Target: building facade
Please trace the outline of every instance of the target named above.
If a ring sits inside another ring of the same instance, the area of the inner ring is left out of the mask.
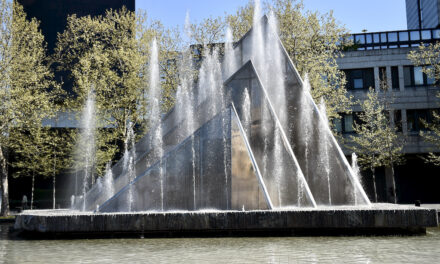
[[[421,29],[438,28],[440,25],[440,0],[406,0],[407,27],[409,29]]]
[[[79,17],[89,15],[93,16],[104,15],[107,9],[120,9],[124,6],[131,11],[135,11],[135,0],[18,0],[30,18],[34,17],[41,22],[41,29],[48,44],[48,50],[52,51],[55,46],[57,38],[57,34],[63,32],[67,23],[67,16],[75,14]]]
[[[440,169],[425,163],[423,159],[429,152],[440,152],[440,150],[424,141],[419,132],[426,129],[420,120],[431,120],[433,111],[440,108],[440,100],[437,96],[440,90],[435,81],[422,72],[422,67],[415,67],[408,58],[409,52],[416,49],[422,43],[433,43],[440,40],[440,29],[424,29],[422,30],[412,30],[355,34],[352,36],[355,43],[352,50],[344,52],[344,57],[338,59],[339,68],[345,72],[347,80],[347,89],[356,101],[366,100],[369,87],[375,88],[382,96],[386,96],[392,110],[390,116],[392,124],[396,125],[400,135],[405,141],[404,151],[406,160],[404,164],[396,167],[396,179],[398,203],[413,203],[416,199],[426,203],[440,203],[440,198],[437,188],[440,183]],[[391,201],[392,189],[392,180],[389,169],[381,168],[376,176],[376,184],[378,188],[379,201]],[[354,105],[352,114],[346,115],[335,126],[346,138],[353,134],[353,126],[358,112],[362,111],[359,105]],[[366,171],[364,177],[365,187],[371,199],[373,197],[372,178]],[[381,81],[385,81],[391,89],[386,94],[380,89]],[[351,154],[346,149],[346,155]]]

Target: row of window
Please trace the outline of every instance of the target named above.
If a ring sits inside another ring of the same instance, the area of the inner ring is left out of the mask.
[[[347,82],[346,87],[349,90],[354,90],[369,89],[370,87],[375,88],[374,68],[365,68],[361,69],[356,69],[344,70],[346,77]],[[435,79],[429,77],[422,71],[422,67],[414,66],[403,66],[404,79],[404,83],[405,87],[430,86],[436,85]],[[391,69],[391,83],[392,89],[398,90],[400,86],[399,79],[399,72],[397,66],[393,66]],[[387,84],[387,76],[385,67],[379,67],[379,76],[381,83]]]
[[[432,123],[433,119],[433,113],[438,111],[438,109],[410,109],[406,110],[407,118],[407,128],[408,132],[416,132],[425,131],[428,129],[424,124],[423,120],[428,123]],[[342,118],[334,120],[334,127],[337,132],[345,134],[354,133],[354,124],[360,124],[362,123],[359,117],[362,112],[354,112],[350,114],[341,114]],[[397,128],[397,132],[402,132],[402,119],[401,110],[394,110],[394,124]]]

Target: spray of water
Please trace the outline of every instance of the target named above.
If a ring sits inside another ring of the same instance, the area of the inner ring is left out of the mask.
[[[124,159],[124,161],[127,160],[127,168],[125,168],[125,173],[129,187],[127,202],[128,204],[128,211],[131,212],[132,210],[133,205],[134,201],[133,185],[131,184],[134,180],[136,176],[135,165],[136,157],[135,140],[135,136],[132,123],[130,121],[127,129],[127,133],[125,141],[125,148],[127,156]]]
[[[230,27],[227,27],[226,33],[225,50],[224,60],[222,66],[223,64],[223,80],[225,80],[229,78],[234,73],[238,70],[237,54],[236,53],[233,47],[233,38],[232,31]]]
[[[320,127],[319,132],[320,130],[319,139],[319,147],[321,148],[319,152],[320,161],[319,161],[323,171],[322,175],[323,177],[321,181],[327,182],[328,196],[328,201],[329,205],[332,205],[331,189],[330,180],[330,161],[329,154],[330,156],[329,149],[329,140],[328,135],[326,132],[328,129],[328,121],[325,103],[322,97],[319,107],[320,112],[322,117],[321,121],[319,125]]]
[[[106,169],[104,177],[104,194],[105,200],[107,200],[111,198],[114,194],[114,180],[112,171],[111,167],[111,163],[110,162],[106,164]]]
[[[304,150],[305,168],[304,173],[307,180],[310,180],[309,173],[309,168],[310,142],[312,135],[312,130],[313,108],[309,98],[311,98],[311,88],[308,75],[307,73],[304,78],[299,108],[300,110],[300,123],[304,130],[303,134]],[[303,184],[300,183],[298,178],[298,206],[300,206],[302,197],[304,191],[303,188]]]
[[[164,210],[164,169],[162,164],[163,160],[162,160],[164,151],[163,150],[163,140],[161,118],[161,100],[162,96],[161,91],[160,77],[159,64],[159,52],[157,42],[155,38],[152,43],[151,49],[150,68],[150,88],[149,92],[150,106],[150,126],[155,128],[153,138],[153,143],[154,155],[159,158],[161,163],[160,168],[159,174],[161,190],[161,209]]]
[[[96,122],[95,103],[95,99],[94,90],[92,89],[89,94],[87,98],[86,103],[82,112],[81,119],[80,135],[76,151],[76,162],[77,170],[83,171],[83,184],[82,188],[83,200],[82,209],[84,212],[87,208],[87,193],[89,189],[89,184],[93,177],[93,170],[95,163],[95,136]]]
[[[221,64],[219,58],[219,52],[216,47],[209,52],[205,52],[206,55],[202,63],[199,74],[199,83],[198,87],[199,95],[199,103],[209,101],[212,106],[209,115],[213,116],[225,108],[225,98],[223,86],[223,78]],[[225,178],[225,190],[224,190],[227,207],[229,208],[230,200],[229,202],[228,183],[229,172],[228,167],[228,159],[227,155],[228,151],[227,137],[228,133],[227,128],[227,121],[223,114],[221,127],[222,129],[223,153],[223,163]],[[210,50],[206,46],[205,50]]]
[[[358,167],[357,156],[355,153],[352,153],[352,168],[355,182],[362,186],[362,180],[359,165]],[[353,184],[356,186],[353,186],[352,191],[352,195],[356,206],[357,205],[363,200],[359,201],[359,198],[357,192],[356,184]]]
[[[242,109],[242,120],[243,127],[247,136],[249,138],[251,126],[251,105],[249,92],[248,88],[245,88],[243,92],[243,94],[242,99],[243,97],[241,109]]]

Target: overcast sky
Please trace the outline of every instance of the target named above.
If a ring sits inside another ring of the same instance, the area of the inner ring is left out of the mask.
[[[345,25],[353,33],[361,32],[364,28],[371,32],[378,31],[385,31],[406,29],[406,19],[405,0],[304,0],[305,5],[308,10],[324,13],[334,10],[334,15],[338,21]],[[246,4],[249,0],[136,0],[136,8],[146,10],[150,16],[155,19],[159,19],[167,26],[180,26],[184,24],[185,16],[188,9],[192,21],[199,21],[210,16],[221,16],[227,13],[233,13],[237,8]]]

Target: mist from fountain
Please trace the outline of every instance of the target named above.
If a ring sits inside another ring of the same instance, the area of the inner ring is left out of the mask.
[[[110,162],[106,164],[106,169],[103,180],[104,186],[103,191],[104,199],[107,200],[111,198],[114,194],[114,182],[113,173],[111,168],[111,164]]]
[[[245,88],[243,92],[242,98],[242,104],[241,106],[243,119],[242,122],[243,128],[248,138],[249,138],[250,135],[252,118],[251,115],[251,106],[249,90],[248,88]]]
[[[311,140],[313,129],[312,119],[313,117],[313,107],[310,102],[311,94],[311,87],[309,79],[308,74],[304,75],[301,96],[299,104],[300,116],[300,122],[303,128],[303,132],[304,152],[305,168],[303,172],[306,179],[310,180],[309,173],[309,156],[311,151],[310,148]],[[304,191],[303,186],[298,180],[298,200],[300,201]]]
[[[127,133],[125,141],[125,147],[124,164],[126,166],[123,170],[125,173],[126,181],[129,185],[129,190],[127,198],[128,210],[130,213],[132,210],[132,206],[134,202],[134,196],[132,183],[136,177],[135,164],[136,159],[135,136],[133,128],[133,125],[130,121],[127,128]]]
[[[70,200],[71,204],[70,209],[73,210],[75,209],[75,197],[76,199],[75,195],[72,195]]]
[[[161,165],[163,161],[162,158],[164,153],[163,146],[163,140],[161,118],[161,103],[162,99],[160,79],[159,60],[159,51],[156,38],[155,40],[154,38],[151,46],[150,69],[150,76],[149,83],[150,81],[149,96],[150,114],[149,119],[150,127],[154,129],[153,134],[152,147],[154,151],[154,156],[159,158]],[[161,198],[161,209],[164,210],[164,169],[162,164],[159,169],[160,186]]]
[[[95,102],[95,98],[94,89],[91,89],[86,100],[86,102],[81,115],[80,134],[77,146],[76,147],[75,158],[76,170],[83,170],[83,182],[82,191],[83,199],[82,210],[85,211],[86,209],[87,193],[89,189],[89,185],[92,181],[95,162],[95,137],[96,123]]]
[[[213,106],[209,108],[210,116],[217,114],[226,107],[225,102],[225,98],[223,86],[223,80],[224,72],[223,74],[219,56],[219,50],[215,47],[212,48],[204,46],[205,54],[199,73],[199,81],[198,85],[199,99],[199,104],[208,101]],[[228,146],[227,141],[226,121],[223,116],[221,124],[223,145],[223,159],[225,187],[225,195],[227,207],[229,207],[229,200],[228,189],[227,191],[229,173],[227,161]]]
[[[358,167],[357,157],[356,153],[352,153],[352,169],[354,174],[354,178],[361,186],[362,184],[361,175],[359,165]],[[357,194],[356,188],[353,188],[353,190],[352,195],[356,206],[357,205],[359,204],[358,198],[359,199],[358,195]]]
[[[326,132],[328,129],[328,120],[326,107],[325,102],[322,97],[319,105],[319,109],[322,117],[320,121],[319,128],[320,133],[319,134],[319,166],[321,167],[322,173],[321,172],[322,178],[318,180],[322,182],[327,182],[328,198],[328,205],[332,205],[331,181],[330,177],[331,171],[329,154],[330,156],[329,147],[330,144],[328,136]],[[357,188],[352,188],[355,189]]]
[[[193,88],[194,84],[194,70],[193,55],[189,46],[183,53],[180,61],[179,62],[179,68],[180,84],[177,89],[176,96],[176,103],[175,110],[177,114],[177,123],[181,123],[179,135],[179,142],[183,140],[191,134],[191,154],[192,176],[193,198],[193,208],[197,209],[196,194],[196,172],[195,170],[196,166],[195,161],[196,159],[195,154],[194,137],[193,133],[196,129],[195,120],[195,110],[194,108],[197,104]],[[185,34],[189,42],[191,40],[190,17],[188,11],[185,20]]]
[[[237,55],[234,49],[233,35],[231,29],[228,25],[226,32],[225,37],[226,35],[225,44],[225,53],[223,63],[222,62],[223,68],[223,80],[225,80],[229,78],[234,73],[238,70],[238,66]]]
[[[283,61],[283,53],[277,33],[278,24],[275,16],[272,12],[268,18],[268,28],[264,28],[261,22],[261,10],[260,1],[255,0],[254,19],[252,37],[252,50],[251,58],[258,73],[263,86],[267,94],[267,98],[272,106],[276,106],[271,109],[266,106],[262,106],[262,111],[261,134],[263,138],[263,142],[262,175],[271,175],[277,187],[278,197],[278,207],[287,206],[294,206],[294,204],[285,204],[283,203],[281,194],[285,185],[284,182],[291,172],[285,171],[285,152],[287,151],[294,162],[296,167],[295,177],[297,178],[298,192],[296,206],[300,206],[302,195],[305,187],[308,198],[312,198],[303,174],[297,162],[289,143],[288,138],[290,138],[287,119],[287,106],[286,85],[284,76],[285,68],[285,61]],[[269,148],[269,142],[274,142],[272,152]],[[277,120],[273,128],[273,119]],[[270,131],[274,132],[272,135]]]

